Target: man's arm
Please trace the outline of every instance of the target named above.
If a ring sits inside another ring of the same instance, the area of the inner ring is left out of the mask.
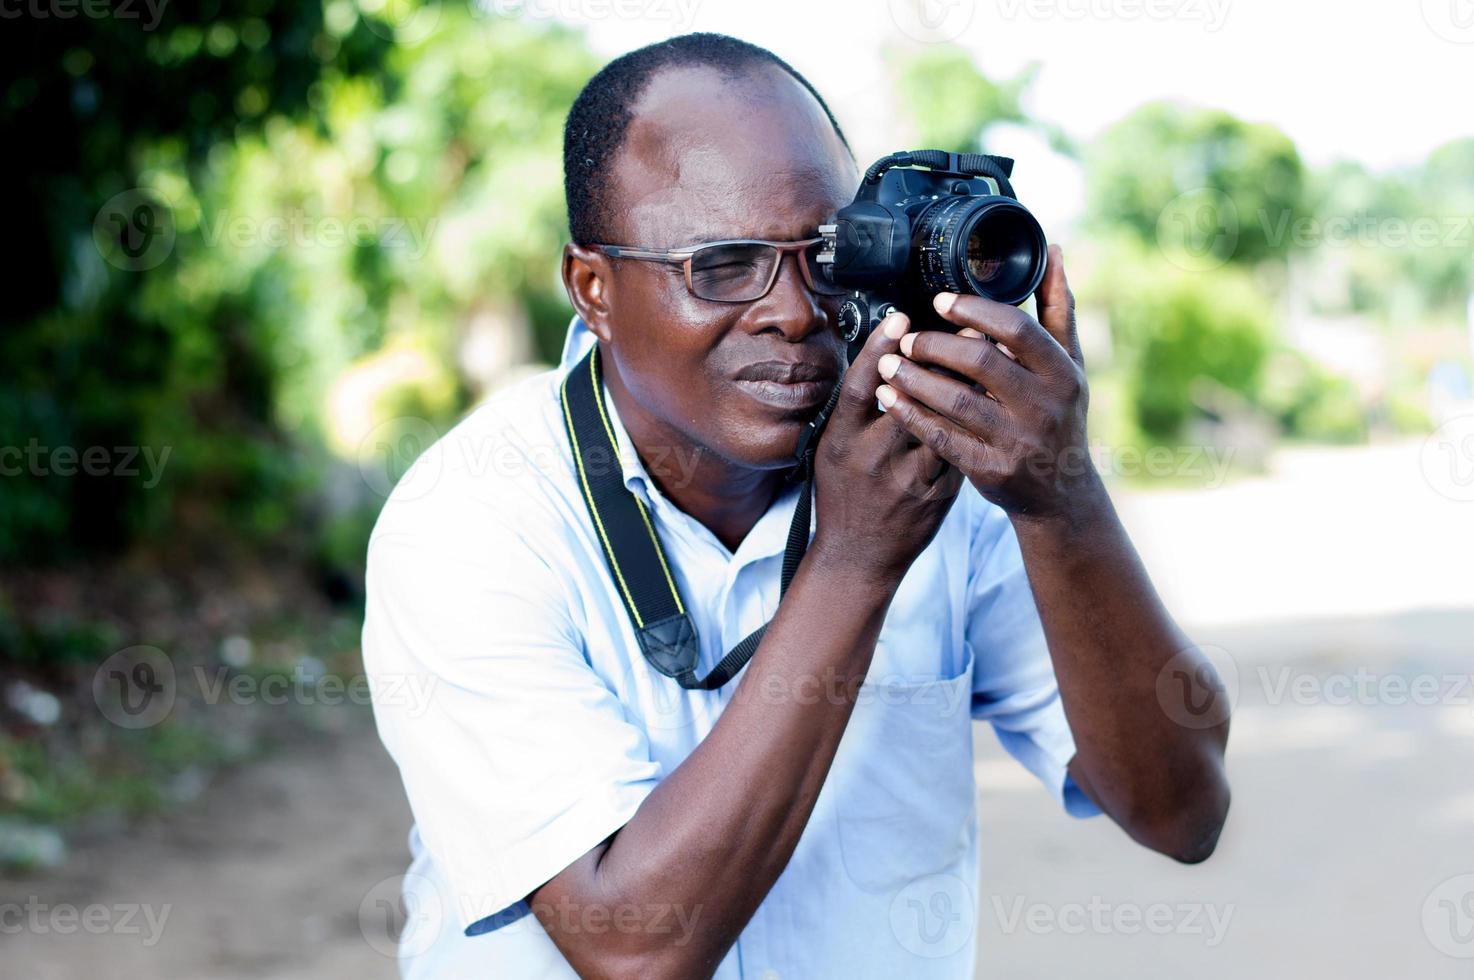
[[[1078,749],[1068,769],[1079,788],[1139,842],[1182,862],[1197,863],[1212,855],[1227,812],[1230,796],[1223,763],[1229,720],[1228,706],[1206,661],[1197,653],[1163,607],[1103,488],[1066,519],[1013,521],[1029,579],[1038,606],[1065,709]]]
[[[821,441],[816,476],[818,530],[808,552],[725,711],[700,745],[654,789],[625,826],[533,893],[531,907],[568,961],[584,977],[691,978],[713,973],[791,858],[825,781],[871,659],[886,612],[905,571],[929,542],[958,492],[961,477],[925,448],[911,443],[902,427],[874,408],[878,358],[895,350],[906,323],[899,316],[873,335],[844,378],[841,399]],[[596,934],[566,924],[583,918],[562,913],[596,908],[607,922],[619,911],[626,927]],[[679,946],[651,928],[675,912],[696,923],[689,942]]]
[[[1212,852],[1228,809],[1229,793],[1223,766],[1229,708],[1213,668],[1186,640],[1162,606],[1090,460],[1085,426],[1088,397],[1070,290],[1058,246],[1050,246],[1046,275],[1036,296],[1039,320],[1014,307],[973,296],[939,295],[937,311],[959,328],[957,334],[925,330],[907,336],[898,355],[878,365],[895,392],[889,411],[919,439],[966,474],[981,493],[1006,511],[1012,520],[1050,649],[1064,706],[1079,748],[1069,770],[1079,787],[1136,840],[1185,862],[1202,861]],[[966,381],[932,369],[946,368]]]

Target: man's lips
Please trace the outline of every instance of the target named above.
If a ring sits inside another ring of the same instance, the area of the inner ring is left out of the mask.
[[[735,375],[738,381],[764,381],[782,384],[792,384],[804,382],[832,382],[836,377],[836,371],[832,365],[814,361],[798,361],[768,360],[747,365]]]
[[[734,377],[738,387],[756,400],[768,406],[786,411],[816,410],[826,404],[838,376],[833,366],[821,362],[770,360],[747,365]]]

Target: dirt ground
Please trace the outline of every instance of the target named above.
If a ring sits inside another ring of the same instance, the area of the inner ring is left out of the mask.
[[[1135,846],[1105,820],[1070,821],[980,728],[977,770],[985,864],[972,919],[980,932],[980,977],[1026,980],[1064,976],[1111,978],[1449,978],[1474,976],[1474,876],[1474,765],[1474,576],[1469,573],[1474,504],[1421,498],[1417,512],[1385,502],[1386,483],[1417,473],[1416,458],[1404,455],[1387,477],[1388,456],[1332,457],[1349,495],[1325,511],[1300,507],[1322,483],[1289,476],[1216,494],[1126,496],[1123,509],[1165,591],[1191,597],[1198,641],[1226,650],[1240,690],[1230,755],[1235,804],[1220,851],[1206,866],[1182,868]],[[44,980],[144,977],[202,980],[370,980],[395,976],[383,899],[405,866],[408,814],[395,773],[361,708],[338,730],[220,779],[201,800],[118,838],[79,843],[65,869],[40,878],[0,880],[0,976]],[[1249,536],[1255,527],[1274,535],[1293,524],[1300,545],[1275,551]],[[1283,591],[1302,575],[1306,617],[1285,619]],[[1437,695],[1420,699],[1401,685],[1423,678],[1432,678]]]

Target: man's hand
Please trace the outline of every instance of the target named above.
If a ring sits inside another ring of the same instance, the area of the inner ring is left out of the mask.
[[[1039,321],[1017,308],[978,297],[943,293],[936,298],[936,308],[943,317],[960,328],[956,334],[926,330],[904,336],[897,352],[882,359],[878,369],[896,395],[880,390],[881,401],[891,400],[887,410],[915,437],[966,475],[983,496],[1016,516],[1043,517],[1070,513],[1103,490],[1090,459],[1086,438],[1087,386],[1075,323],[1074,300],[1067,285],[1059,246],[1050,246],[1045,277],[1036,295]],[[946,376],[932,368],[946,368],[968,381]]]
[[[881,380],[879,365],[913,338],[907,317],[895,312],[880,323],[844,375],[840,397],[822,435],[815,462],[817,530],[812,548],[821,556],[874,574],[878,580],[896,584],[932,538],[961,488],[961,474],[930,448],[914,441],[896,416],[877,409],[876,392]]]
[[[1015,308],[973,296],[939,295],[938,313],[961,328],[955,336],[938,330],[911,334],[878,367],[889,383],[877,395],[914,436],[969,477],[981,494],[1006,510],[1012,518],[1078,750],[1068,769],[1080,789],[1141,843],[1186,862],[1201,861],[1213,852],[1230,804],[1224,762],[1230,706],[1212,666],[1179,630],[1161,604],[1091,462],[1086,441],[1087,391],[1071,296],[1058,247],[1050,247],[1045,277],[1036,295],[1039,320]],[[1187,680],[1182,685],[1159,684],[1168,671]],[[1198,715],[1201,723],[1184,726],[1178,719]],[[1209,704],[1206,716],[1187,709]]]

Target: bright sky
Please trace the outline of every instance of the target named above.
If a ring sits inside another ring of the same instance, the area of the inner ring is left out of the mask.
[[[1038,0],[485,0],[504,13],[519,10],[584,26],[595,49],[608,57],[673,34],[702,29],[732,34],[770,48],[801,70],[830,101],[861,157],[903,148],[878,54],[887,45],[954,42],[971,52],[989,77],[1008,77],[1035,60],[1042,66],[1031,100],[1030,111],[1083,140],[1145,102],[1170,97],[1225,109],[1248,120],[1271,122],[1287,132],[1313,166],[1344,156],[1381,170],[1414,163],[1445,141],[1474,134],[1474,0]],[[1078,174],[1016,134],[1001,134],[988,149],[1021,157],[1019,193],[1028,200],[1028,185],[1048,183],[1065,217],[1079,203],[1060,184],[1078,184]]]

